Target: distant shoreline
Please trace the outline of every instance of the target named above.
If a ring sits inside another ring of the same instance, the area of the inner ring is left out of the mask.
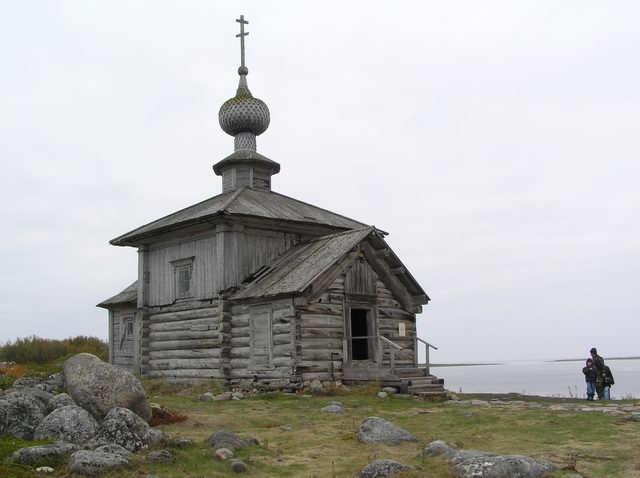
[[[640,356],[630,356],[628,357],[605,357],[605,361],[609,361],[609,360],[613,361],[618,360],[640,360]],[[576,359],[562,359],[552,360],[549,362],[575,362],[579,361],[581,362],[587,359],[585,358],[580,358]]]
[[[451,367],[472,366],[482,366],[489,365],[487,366],[498,365],[502,365],[505,363],[501,362],[493,362],[489,363],[441,363],[443,364],[437,363],[430,363],[429,366],[432,367]]]

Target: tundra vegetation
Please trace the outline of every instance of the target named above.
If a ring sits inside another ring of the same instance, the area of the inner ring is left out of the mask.
[[[640,410],[640,404],[634,400],[589,404],[580,400],[521,396],[459,395],[460,401],[431,402],[391,395],[380,399],[378,386],[325,388],[317,394],[249,393],[242,400],[198,401],[198,395],[208,391],[216,395],[224,392],[224,384],[217,382],[207,382],[196,386],[174,385],[158,379],[144,381],[150,400],[187,416],[185,421],[159,426],[169,437],[190,437],[191,443],[176,441],[158,445],[132,455],[129,468],[103,476],[112,477],[140,477],[149,474],[164,478],[189,477],[237,476],[230,469],[230,462],[217,459],[206,440],[216,431],[224,429],[233,431],[243,438],[256,437],[260,444],[234,450],[234,457],[247,465],[245,476],[302,477],[354,477],[366,464],[378,459],[392,459],[410,466],[412,470],[394,475],[398,477],[453,477],[450,464],[439,457],[423,457],[420,452],[430,441],[441,440],[464,449],[472,449],[501,454],[519,454],[553,461],[559,468],[550,477],[567,477],[578,473],[586,478],[595,476],[622,477],[640,476],[640,457],[637,453],[640,443],[640,422],[626,419],[630,415],[623,410]],[[394,444],[367,444],[357,441],[356,430],[362,421],[373,415],[394,423],[417,437],[419,441]],[[11,462],[10,455],[19,448],[53,441],[28,441],[4,436],[0,438],[0,476],[19,477],[34,476],[33,468]],[[148,457],[150,452],[167,448],[175,457],[174,461],[153,463]],[[50,463],[55,470],[50,476],[70,476],[65,461]],[[324,413],[319,411],[334,401],[341,402],[345,413]],[[28,375],[32,370],[23,365]]]

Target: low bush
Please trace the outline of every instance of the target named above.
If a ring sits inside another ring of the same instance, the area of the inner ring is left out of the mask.
[[[91,353],[106,361],[108,353],[108,344],[97,337],[81,336],[59,340],[60,339],[45,339],[34,336],[19,338],[13,341],[8,341],[0,347],[0,360],[25,364],[44,364],[61,359],[83,352]]]

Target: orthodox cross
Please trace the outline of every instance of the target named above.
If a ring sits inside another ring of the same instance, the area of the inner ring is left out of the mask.
[[[245,50],[244,37],[250,33],[244,31],[244,25],[250,23],[244,19],[244,15],[240,15],[240,19],[236,19],[236,22],[240,23],[240,33],[235,36],[240,37],[241,43],[241,67],[245,68]]]

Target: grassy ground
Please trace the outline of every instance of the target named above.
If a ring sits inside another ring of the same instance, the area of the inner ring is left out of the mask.
[[[628,422],[608,414],[505,407],[465,407],[403,399],[379,399],[372,389],[364,389],[346,395],[319,397],[288,396],[282,394],[264,395],[239,401],[213,402],[197,402],[192,395],[166,394],[152,396],[151,400],[190,416],[186,422],[162,427],[169,434],[193,437],[193,444],[186,448],[172,450],[178,456],[175,464],[161,465],[145,463],[145,452],[135,456],[130,469],[110,475],[139,478],[150,472],[163,478],[178,477],[216,477],[235,476],[229,469],[229,462],[216,461],[204,440],[214,431],[224,428],[239,433],[242,437],[256,436],[261,444],[237,452],[236,457],[248,464],[249,472],[244,476],[301,477],[353,477],[367,462],[381,458],[390,458],[411,465],[414,469],[402,477],[452,477],[448,465],[435,458],[420,459],[418,455],[422,447],[432,440],[441,439],[467,449],[476,449],[499,453],[522,454],[549,459],[561,467],[575,462],[575,469],[585,477],[640,477],[640,456],[636,453],[640,446],[640,424]],[[360,444],[356,439],[355,430],[360,421],[369,416],[382,417],[402,426],[420,438],[420,442],[389,446]],[[331,400],[340,400],[348,410],[345,415],[324,414],[318,411]],[[0,461],[25,442],[4,438],[0,442]],[[6,458],[0,468],[0,476],[28,476],[23,468],[7,465]],[[554,477],[567,476],[575,471],[564,470],[554,473]],[[56,476],[66,474],[62,466]],[[290,427],[293,431],[284,431],[283,427]],[[545,402],[567,401],[549,399]]]

